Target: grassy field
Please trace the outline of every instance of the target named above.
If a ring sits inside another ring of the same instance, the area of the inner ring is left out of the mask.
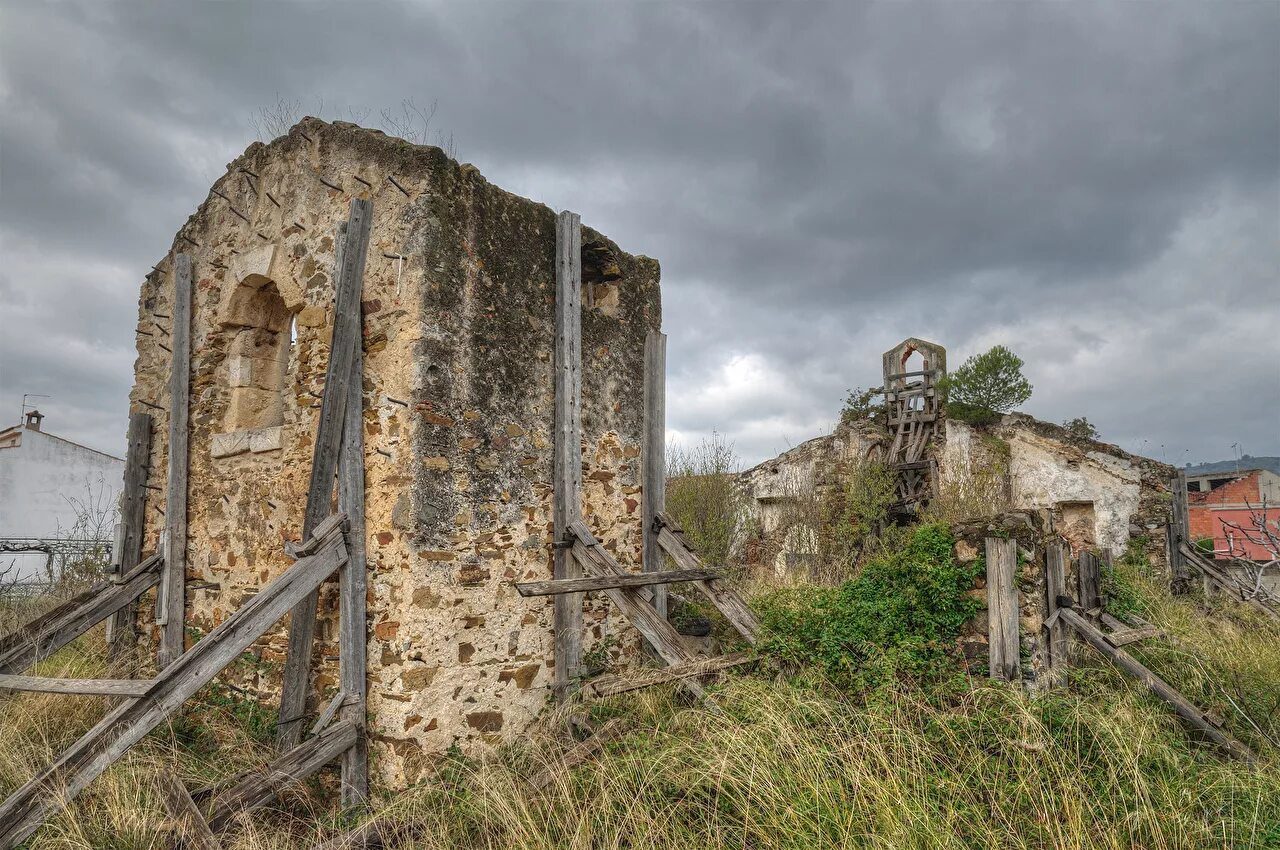
[[[1167,709],[1083,647],[1068,688],[1036,697],[941,664],[898,676],[844,677],[790,649],[788,659],[771,658],[714,688],[721,715],[687,704],[671,689],[656,689],[592,705],[595,720],[619,718],[629,731],[600,757],[570,771],[555,766],[573,741],[554,717],[522,746],[508,746],[481,758],[445,757],[431,778],[378,804],[378,814],[397,823],[407,848],[816,848],[1280,848],[1280,629],[1229,603],[1206,610],[1199,599],[1171,598],[1134,569],[1112,578],[1113,593],[1168,632],[1170,640],[1143,644],[1134,653],[1210,711],[1263,757],[1254,770],[1195,740]],[[174,768],[190,787],[214,782],[269,758],[272,716],[224,689],[214,688],[152,736],[32,839],[31,848],[147,848],[167,846],[164,816],[151,781],[158,768]],[[98,699],[22,695],[6,699],[0,728],[0,790],[11,791],[102,716]],[[256,813],[224,838],[227,848],[305,848],[355,820],[328,804],[331,777],[302,786],[271,810]],[[92,676],[102,673],[100,646],[88,638],[43,665],[45,675]],[[555,772],[551,785],[536,793],[525,778],[548,766]],[[892,642],[883,630],[858,639]]]

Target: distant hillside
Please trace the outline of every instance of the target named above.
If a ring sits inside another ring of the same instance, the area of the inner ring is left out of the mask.
[[[1259,469],[1268,470],[1280,476],[1280,457],[1275,456],[1261,457],[1256,457],[1245,455],[1238,462],[1234,459],[1187,466],[1184,471],[1189,475],[1195,475],[1222,472],[1234,472],[1238,469],[1242,471]]]

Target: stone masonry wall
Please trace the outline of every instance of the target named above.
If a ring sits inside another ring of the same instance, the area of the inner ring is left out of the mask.
[[[554,211],[496,188],[436,148],[417,146],[351,125],[306,119],[279,140],[250,146],[174,239],[173,250],[192,254],[195,270],[190,458],[188,640],[214,627],[290,563],[280,547],[300,531],[333,320],[334,233],[353,196],[372,199],[375,214],[364,282],[364,410],[370,630],[370,720],[378,779],[393,786],[412,780],[434,753],[515,735],[529,725],[547,701],[552,671],[551,600],[519,598],[512,581],[550,577],[555,223]],[[584,514],[603,543],[625,565],[639,567],[639,497],[643,340],[648,329],[661,326],[657,262],[628,254],[584,226],[584,297],[583,334]],[[169,353],[162,348],[172,310],[172,261],[167,256],[141,287],[134,405],[166,407]],[[270,700],[278,691],[286,635],[281,625],[227,676]],[[336,687],[336,584],[321,588],[315,689],[324,699]],[[588,605],[586,647],[617,633],[608,650],[617,659],[637,650],[634,635],[602,602]],[[167,425],[161,409],[157,413],[150,485],[163,489]],[[149,498],[147,552],[157,545],[163,497]]]

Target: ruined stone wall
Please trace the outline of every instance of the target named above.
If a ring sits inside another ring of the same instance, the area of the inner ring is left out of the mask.
[[[511,736],[526,728],[547,701],[552,671],[551,598],[523,600],[511,586],[512,581],[550,577],[555,258],[555,213],[544,206],[504,192],[436,148],[416,146],[350,125],[307,119],[271,145],[254,144],[233,164],[172,244],[194,261],[188,624],[192,640],[220,622],[289,564],[281,543],[299,538],[333,321],[334,232],[354,196],[372,199],[375,214],[364,282],[364,410],[370,630],[370,720],[380,780],[394,785],[413,779],[427,758],[452,746]],[[660,321],[657,262],[625,254],[601,235],[584,227],[584,296],[583,335],[584,515],[601,541],[625,565],[639,565],[641,543],[639,499],[643,339]],[[162,348],[172,310],[172,261],[166,257],[142,286],[134,404],[167,406],[168,352]],[[268,698],[278,692],[286,631],[278,627],[229,675]],[[336,682],[336,584],[321,589],[316,690],[331,694]],[[630,630],[600,602],[588,606],[586,647],[616,631],[615,656],[636,649]],[[164,487],[166,421],[158,414],[149,484]],[[148,500],[148,552],[157,544],[163,498]]]
[[[1163,539],[1169,504],[1167,482],[1173,468],[1123,451],[1116,446],[1074,436],[1060,427],[1019,414],[1005,416],[999,424],[978,429],[950,419],[946,424],[946,439],[940,459],[940,476],[944,484],[976,476],[990,448],[982,443],[993,438],[1007,447],[1005,459],[1010,505],[1017,509],[1041,509],[1049,511],[1054,530],[1068,540],[1076,552],[1088,548],[1118,557],[1133,539],[1145,541],[1154,566],[1166,569]]]

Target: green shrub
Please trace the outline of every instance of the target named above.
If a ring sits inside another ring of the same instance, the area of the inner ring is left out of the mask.
[[[839,685],[856,689],[878,687],[903,676],[914,678],[943,672],[955,658],[956,639],[962,626],[975,615],[979,604],[968,595],[981,566],[959,566],[952,557],[953,538],[943,525],[926,525],[916,528],[900,549],[871,558],[856,577],[834,588],[812,587],[778,591],[758,602],[764,633],[759,649],[790,664],[815,667]]]
[[[946,399],[946,411],[949,416],[976,425],[988,424],[1029,399],[1032,392],[1032,385],[1022,373],[1023,361],[1007,348],[999,345],[982,354],[971,356],[962,366],[938,381],[938,389]]]
[[[1097,428],[1085,417],[1081,416],[1063,422],[1063,428],[1069,432],[1074,437],[1081,439],[1098,440],[1101,435]]]

